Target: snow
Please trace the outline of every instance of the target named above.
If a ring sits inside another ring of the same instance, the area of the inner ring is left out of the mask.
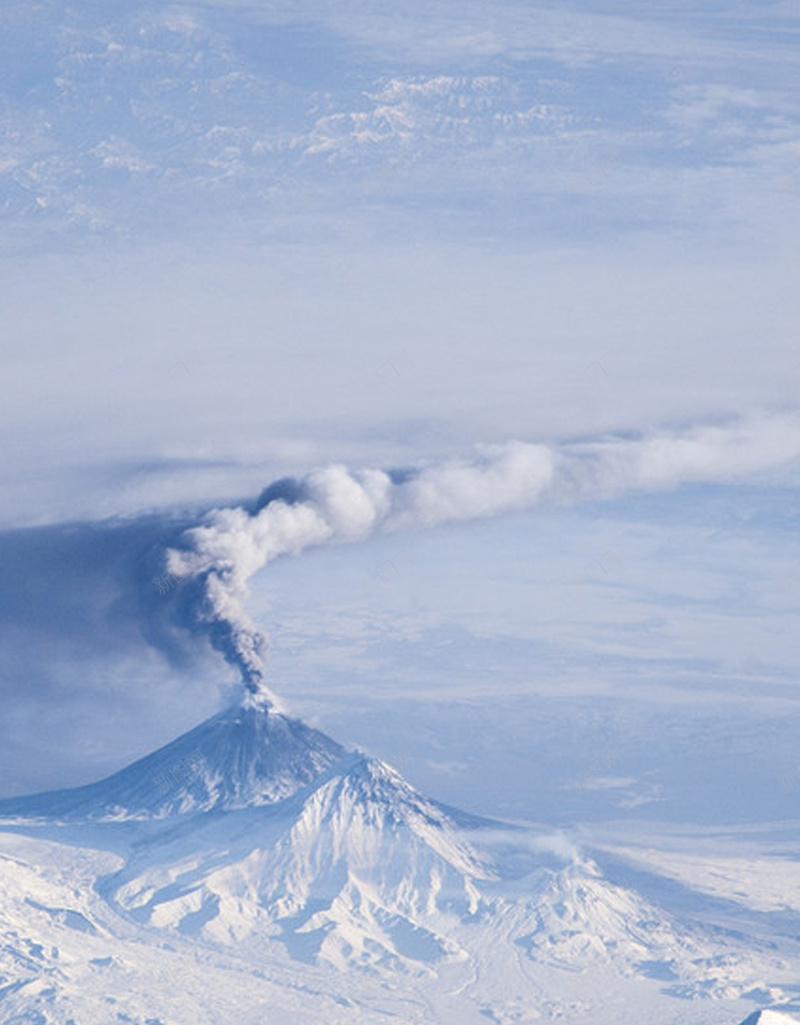
[[[45,819],[94,820],[157,819],[172,815],[273,803],[288,797],[345,754],[343,748],[329,737],[264,705],[228,708],[191,731],[105,780],[75,789],[0,801],[0,819],[41,817]]]
[[[797,1019],[776,1011],[766,1010],[756,1012],[748,1017],[741,1025],[797,1025]]]
[[[621,1021],[734,1023],[757,1001],[795,1011],[799,944],[789,936],[759,939],[654,901],[624,879],[607,877],[600,861],[559,835],[478,818],[427,799],[382,761],[343,749],[332,740],[268,707],[231,708],[126,769],[89,787],[3,802],[4,828],[0,841],[0,1021],[93,1025],[117,1020],[146,1024],[248,1022],[294,1022],[319,1015],[332,1022],[520,1023],[560,1018],[583,1025]],[[200,752],[166,795],[154,783],[154,775]],[[786,1025],[786,1014],[767,1010],[747,1024]]]

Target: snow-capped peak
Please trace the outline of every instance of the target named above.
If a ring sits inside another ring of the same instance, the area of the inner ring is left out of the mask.
[[[281,713],[265,703],[253,703],[229,708],[163,747],[104,780],[83,787],[0,801],[0,819],[32,818],[109,820],[158,819],[174,814],[265,805],[284,799],[310,783],[345,754],[344,748],[323,733]]]

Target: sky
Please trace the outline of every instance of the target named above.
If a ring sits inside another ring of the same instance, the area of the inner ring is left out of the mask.
[[[519,4],[205,3],[6,4],[0,16],[0,304],[0,552],[0,794],[87,782],[168,741],[232,699],[236,672],[181,615],[180,599],[153,589],[161,555],[220,507],[248,508],[271,482],[335,464],[396,472],[476,464],[488,446],[543,445],[554,457],[611,445],[615,454],[593,484],[479,513],[482,497],[471,495],[461,516],[328,541],[266,564],[247,578],[242,607],[268,640],[267,679],[288,708],[338,737],[388,759],[429,794],[477,811],[551,822],[623,817],[723,822],[795,816],[800,787],[786,781],[796,763],[798,657],[793,640],[800,597],[796,425],[800,380],[796,275],[800,180],[797,7],[788,3]],[[702,459],[684,443],[720,431]]]

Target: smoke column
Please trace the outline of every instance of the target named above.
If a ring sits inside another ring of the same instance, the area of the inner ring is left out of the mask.
[[[315,471],[299,480],[283,481],[266,490],[255,507],[222,508],[210,512],[203,523],[184,532],[179,546],[166,550],[166,570],[201,583],[192,616],[216,649],[238,668],[248,691],[266,701],[273,700],[263,681],[265,640],[245,611],[249,579],[269,562],[282,555],[296,555],[311,545],[358,542],[379,531],[388,532],[492,516],[539,505],[611,497],[627,491],[667,489],[683,483],[734,479],[788,463],[800,456],[800,418],[788,415],[753,417],[728,426],[709,426],[639,438],[615,438],[558,445],[516,442],[478,448],[476,457],[394,473],[374,469],[351,471],[339,464]]]

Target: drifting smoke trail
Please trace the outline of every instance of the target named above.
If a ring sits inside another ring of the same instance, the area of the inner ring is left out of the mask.
[[[202,582],[195,621],[205,629],[211,642],[240,671],[248,691],[271,700],[263,681],[265,640],[245,611],[248,579],[277,556],[298,554],[312,544],[357,542],[374,534],[497,515],[542,504],[611,497],[624,491],[665,489],[685,482],[727,480],[780,465],[800,457],[800,419],[787,415],[755,418],[725,427],[708,427],[636,439],[614,439],[557,446],[517,442],[481,448],[473,461],[458,460],[396,474],[374,469],[353,472],[337,464],[265,492],[261,504],[252,511],[241,507],[214,510],[204,524],[185,531],[181,546],[167,551],[167,571]]]

